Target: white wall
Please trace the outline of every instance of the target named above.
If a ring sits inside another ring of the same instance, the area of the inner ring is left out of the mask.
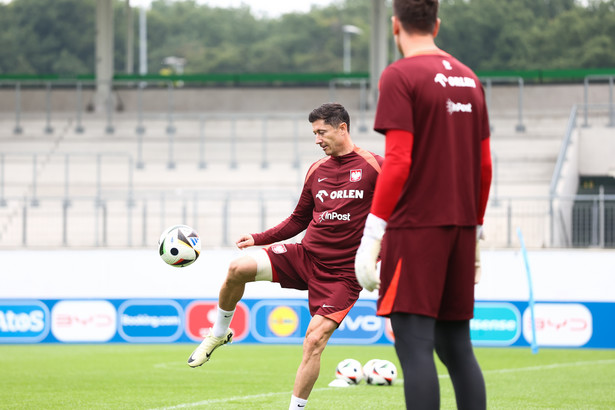
[[[595,175],[610,175],[615,176],[615,128],[602,127],[598,125],[594,127],[586,129],[580,128],[579,165],[579,173],[582,175],[594,176]]]
[[[225,249],[204,251],[193,265],[183,268],[173,268],[163,263],[154,249],[150,250],[108,250],[0,251],[0,298],[34,298],[38,299],[77,298],[217,298],[220,286],[225,276],[228,264],[233,258],[255,251],[251,250],[244,251]],[[528,258],[533,280],[535,299],[541,301],[588,301],[615,302],[615,250],[563,250],[528,251]],[[528,294],[527,276],[521,252],[513,250],[483,250],[482,255],[483,270],[482,281],[476,287],[476,300],[527,300]],[[246,285],[245,298],[283,297],[296,298],[306,298],[305,291],[283,290],[276,284],[261,282]],[[375,293],[364,292],[363,297],[375,299]]]

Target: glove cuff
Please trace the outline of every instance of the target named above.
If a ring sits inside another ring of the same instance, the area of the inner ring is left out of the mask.
[[[476,228],[476,240],[478,241],[484,239],[483,225],[477,225]]]
[[[381,240],[385,232],[386,227],[388,223],[383,219],[378,217],[370,212],[367,217],[364,232],[364,236],[369,236],[377,240]]]

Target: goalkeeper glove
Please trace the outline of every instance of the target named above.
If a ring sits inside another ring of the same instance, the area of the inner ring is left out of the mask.
[[[386,221],[370,213],[367,217],[365,227],[359,248],[358,248],[355,260],[355,274],[360,285],[368,291],[372,291],[379,288],[380,283],[379,272],[376,266],[381,247],[381,242],[387,225]]]

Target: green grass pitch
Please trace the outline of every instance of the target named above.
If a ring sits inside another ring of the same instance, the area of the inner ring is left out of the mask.
[[[301,346],[235,344],[218,349],[210,362],[197,369],[189,368],[185,362],[196,344],[138,345],[120,344],[98,345],[82,345],[49,344],[45,345],[0,345],[0,409],[284,409],[288,407],[296,370],[301,356]],[[477,348],[476,353],[485,375],[489,409],[615,409],[615,350],[542,349],[535,356],[529,349],[513,348]],[[312,409],[399,409],[404,407],[403,389],[400,381],[392,386],[368,386],[364,382],[357,386],[342,388],[327,387],[333,379],[336,364],[346,358],[354,358],[363,363],[372,358],[389,359],[400,368],[393,346],[346,346],[332,345],[327,347],[323,356],[320,376],[309,399],[308,407]],[[455,409],[452,385],[444,367],[438,362],[442,409]]]

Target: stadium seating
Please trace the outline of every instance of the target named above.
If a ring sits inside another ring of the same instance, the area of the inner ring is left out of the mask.
[[[78,119],[70,110],[57,108],[48,122],[41,111],[20,117],[21,134],[15,134],[15,121],[10,113],[2,113],[0,125],[2,173],[0,220],[0,247],[27,246],[31,247],[154,246],[159,234],[167,225],[186,222],[202,232],[204,246],[227,246],[240,233],[257,231],[277,223],[292,211],[309,164],[324,155],[315,144],[306,113],[320,101],[327,99],[327,90],[300,90],[304,95],[294,104],[286,89],[264,91],[260,106],[252,89],[243,95],[227,90],[242,109],[231,112],[221,110],[199,111],[185,105],[185,101],[196,101],[199,91],[191,90],[184,98],[174,97],[177,106],[172,114],[162,111],[147,112],[141,117],[131,110],[135,96],[123,92],[124,111],[106,115],[100,112],[84,113]],[[494,166],[494,180],[486,223],[487,243],[491,246],[512,246],[511,226],[522,226],[529,246],[546,246],[549,185],[568,119],[570,107],[579,96],[579,86],[553,88],[551,93],[529,88],[522,119],[517,109],[516,91],[509,87],[493,90],[490,109]],[[339,95],[353,116],[351,131],[355,144],[378,153],[383,153],[384,139],[372,130],[373,111],[359,112],[358,97],[344,89]],[[216,90],[216,98],[229,104],[223,90]],[[288,103],[286,109],[279,108],[280,101]],[[260,107],[258,111],[246,111],[247,107]],[[514,202],[515,212],[512,216],[510,207]]]

